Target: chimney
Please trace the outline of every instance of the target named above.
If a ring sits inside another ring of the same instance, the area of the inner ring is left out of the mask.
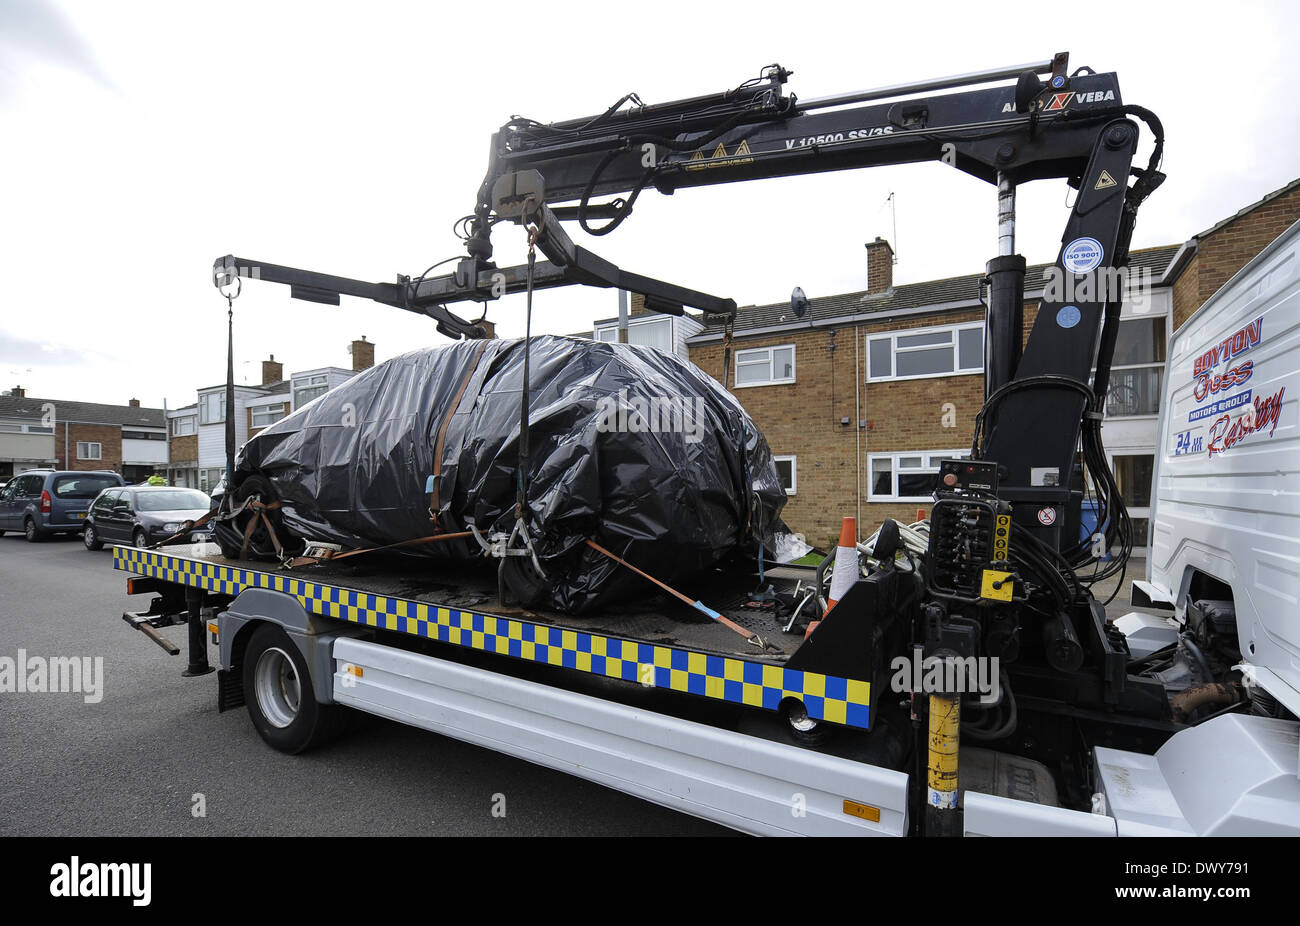
[[[352,356],[352,367],[354,371],[359,371],[374,367],[374,347],[373,343],[366,341],[364,334],[360,340],[354,340],[351,344],[350,352]]]
[[[262,361],[262,370],[261,385],[267,385],[283,381],[283,363],[275,361],[273,354],[270,354],[268,360]]]
[[[892,274],[893,270],[893,250],[889,243],[878,236],[874,241],[866,244],[867,256],[867,293],[872,294],[888,292],[893,286]]]
[[[638,293],[630,293],[630,304],[629,317],[634,317],[652,314],[653,310],[647,309],[645,295]]]
[[[25,389],[17,384],[9,393],[13,397],[20,398],[24,398],[26,395]]]
[[[131,398],[128,402],[129,407],[136,408],[140,408],[140,401],[136,398]]]

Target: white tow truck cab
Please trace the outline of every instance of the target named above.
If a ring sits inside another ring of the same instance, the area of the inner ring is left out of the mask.
[[[1222,713],[1176,734],[1151,757],[1098,747],[1094,756],[1101,795],[1121,834],[1274,835],[1300,833],[1300,552],[1300,222],[1276,239],[1193,314],[1171,339],[1155,458],[1147,580],[1135,583],[1134,603],[1169,608],[1172,618],[1163,622],[1135,613],[1117,623],[1148,650],[1158,643],[1179,643],[1190,652],[1189,677],[1181,680],[1191,697],[1207,704],[1230,695],[1213,689],[1204,663],[1228,662],[1239,671],[1249,699],[1249,712]]]

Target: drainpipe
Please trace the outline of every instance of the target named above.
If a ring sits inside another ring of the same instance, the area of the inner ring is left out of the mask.
[[[619,299],[618,326],[617,339],[618,343],[623,344],[628,343],[629,297],[627,291],[621,289],[618,291]]]
[[[69,448],[70,430],[69,423],[65,418],[65,451],[64,470],[70,470],[70,446]]]
[[[856,453],[855,457],[856,471],[855,496],[856,502],[857,524],[862,525],[862,458],[861,397],[860,350],[861,346],[861,329],[856,326],[852,329],[855,343],[855,416],[854,422],[856,441]]]

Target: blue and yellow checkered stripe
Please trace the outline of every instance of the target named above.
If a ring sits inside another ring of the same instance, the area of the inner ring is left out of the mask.
[[[787,696],[801,700],[811,718],[854,727],[868,728],[870,689],[869,682],[816,674],[732,657],[724,657],[385,596],[309,581],[293,576],[237,568],[150,550],[114,547],[114,568],[232,596],[247,588],[262,588],[292,595],[308,612],[361,625],[407,633],[478,650],[775,711]]]

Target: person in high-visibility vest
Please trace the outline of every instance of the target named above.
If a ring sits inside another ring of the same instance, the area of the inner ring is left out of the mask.
[[[168,482],[166,478],[156,473],[147,478],[147,485],[152,486],[167,486]]]

